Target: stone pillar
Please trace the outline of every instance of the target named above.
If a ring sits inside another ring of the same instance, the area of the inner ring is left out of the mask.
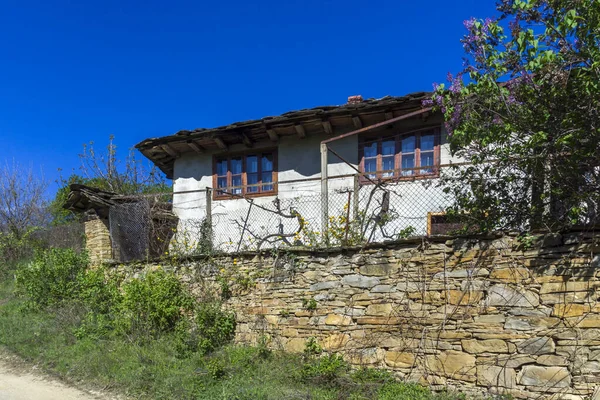
[[[96,266],[106,260],[113,258],[112,245],[110,236],[108,220],[99,218],[96,217],[85,222],[84,226],[86,238],[86,249],[89,255],[91,264]]]

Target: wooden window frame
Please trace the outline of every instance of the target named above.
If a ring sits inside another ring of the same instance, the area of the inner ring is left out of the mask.
[[[235,153],[224,155],[213,155],[213,200],[224,200],[248,197],[260,197],[277,195],[278,191],[278,158],[277,149],[270,149],[258,149],[254,151],[239,153]],[[218,185],[217,162],[226,159],[228,163],[227,176],[227,190],[240,187],[243,191],[239,194],[220,193]],[[258,183],[254,185],[259,189],[257,192],[247,192],[248,187],[247,180],[247,156],[258,156]],[[261,159],[263,154],[272,154],[273,160],[272,182],[262,183],[262,164]],[[232,187],[231,160],[235,158],[242,158],[242,186]],[[272,190],[267,191],[263,191],[263,185],[272,184]]]
[[[429,127],[389,136],[383,135],[371,138],[365,138],[359,142],[359,170],[361,171],[360,182],[364,184],[372,183],[371,180],[376,181],[400,181],[437,178],[439,177],[440,153],[441,131],[440,127]],[[433,173],[421,173],[421,136],[431,133],[434,135],[434,143],[433,152],[434,162],[432,167]],[[410,136],[415,136],[415,148],[414,152],[415,168],[402,170],[402,158],[401,143],[402,139]],[[383,161],[382,148],[382,142],[390,140],[395,140],[394,169],[383,171],[382,168]],[[374,173],[366,173],[364,167],[364,150],[366,146],[377,142],[376,169]],[[412,175],[401,175],[402,171],[412,170],[416,173]],[[384,177],[383,174],[389,172],[393,172],[392,176]],[[375,178],[369,179],[368,175],[375,175]]]

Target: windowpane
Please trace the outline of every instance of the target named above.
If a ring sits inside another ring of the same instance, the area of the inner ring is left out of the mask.
[[[232,178],[232,186],[235,188],[232,188],[231,192],[235,194],[241,194],[242,192],[242,187],[241,189],[242,183],[242,176],[240,175],[233,175]]]
[[[424,151],[432,151],[434,148],[434,135],[432,134],[428,134],[426,135],[422,135],[421,138],[420,150],[423,152]]]
[[[231,173],[234,174],[241,174],[242,172],[242,158],[240,157],[236,158],[232,158],[231,161]]]
[[[268,171],[273,171],[273,154],[263,154],[262,157],[261,167],[263,172]]]
[[[249,193],[254,193],[259,191],[259,186],[249,186],[251,185],[258,184],[258,173],[248,173],[247,176],[247,186],[248,184],[247,191]]]
[[[227,178],[225,177],[221,178],[220,176],[217,180],[217,187],[219,188],[223,188],[227,187]]]
[[[395,153],[395,141],[393,140],[390,140],[382,142],[382,155],[385,156],[394,155]]]
[[[372,158],[368,159],[364,159],[364,172],[376,172],[377,166],[377,162],[376,158]],[[368,176],[373,179],[376,176],[373,174],[369,174]]]
[[[262,186],[262,191],[269,191],[273,190],[273,185],[271,184],[264,184],[267,183],[272,183],[273,181],[273,176],[272,172],[262,172],[261,176],[263,185]]]
[[[432,151],[429,151],[425,152],[421,152],[421,157],[420,159],[422,168],[423,167],[433,167],[434,165],[434,152]],[[427,168],[421,170],[421,173],[433,173],[433,168]]]
[[[415,167],[415,158],[414,154],[403,154],[402,157],[402,169],[413,168]],[[415,171],[413,170],[405,170],[407,171],[402,171],[402,175],[407,176],[413,175]]]
[[[227,173],[227,161],[226,159],[224,160],[218,160],[217,163],[217,175],[220,176],[225,176]]]
[[[402,141],[402,153],[410,153],[415,151],[415,136],[408,136],[410,137],[403,138]]]
[[[247,173],[257,173],[258,171],[258,157],[255,155],[251,155],[246,157],[246,169]]]
[[[394,166],[395,156],[391,155],[393,156],[382,157],[382,170],[387,172],[383,172],[382,176],[385,177],[392,177],[394,174],[394,170],[393,172]]]
[[[376,142],[369,144],[365,144],[364,149],[364,157],[376,157],[377,155],[377,142]]]

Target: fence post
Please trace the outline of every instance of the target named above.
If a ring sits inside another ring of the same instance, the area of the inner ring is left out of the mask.
[[[328,234],[328,191],[328,153],[327,144],[321,143],[320,147],[321,157],[321,202],[322,224],[322,228],[323,236],[327,245],[328,245],[329,241]]]
[[[353,213],[355,221],[358,221],[359,215],[359,188],[360,190],[359,181],[359,175],[357,174],[355,175],[354,176],[354,181],[353,202]]]
[[[206,211],[205,209],[206,214],[205,218],[207,226],[208,226],[208,234],[210,242],[211,248],[212,248],[213,235],[212,218],[212,191],[210,187],[206,187]]]

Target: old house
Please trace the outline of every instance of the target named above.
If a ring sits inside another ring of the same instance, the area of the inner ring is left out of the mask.
[[[290,244],[303,244],[320,239],[347,241],[358,230],[362,239],[371,241],[393,239],[401,232],[416,235],[435,234],[436,221],[447,205],[448,200],[434,182],[443,166],[452,162],[441,115],[421,105],[431,94],[422,92],[399,97],[363,100],[361,96],[349,96],[347,104],[287,112],[279,116],[235,123],[217,128],[185,130],[169,136],[145,140],[135,146],[174,182],[173,212],[180,218],[180,232],[203,221],[210,221],[215,245],[222,250],[237,250],[282,240]],[[358,220],[362,220],[362,226],[351,225]]]

